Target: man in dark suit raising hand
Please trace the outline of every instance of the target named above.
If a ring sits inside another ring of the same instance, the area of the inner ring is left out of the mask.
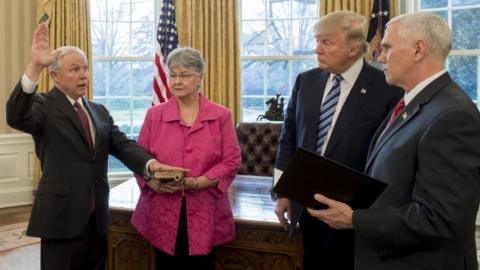
[[[41,23],[34,32],[31,53],[31,61],[19,83],[15,87],[7,104],[7,122],[12,127],[31,134],[34,140],[36,153],[41,163],[42,175],[34,201],[27,234],[41,238],[41,270],[60,269],[87,269],[104,270],[105,266],[108,219],[108,205],[109,189],[107,176],[108,154],[114,155],[136,174],[145,175],[159,168],[170,168],[159,163],[133,141],[128,139],[114,123],[109,113],[104,106],[89,101],[85,98],[88,86],[88,69],[86,56],[79,48],[71,46],[62,47],[52,51],[49,47],[48,29],[45,23]],[[56,86],[47,93],[41,94],[35,93],[38,79],[42,70],[47,66]]]

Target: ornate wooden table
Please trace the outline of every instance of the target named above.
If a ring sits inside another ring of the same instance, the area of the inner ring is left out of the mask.
[[[230,188],[229,194],[235,220],[237,236],[235,240],[219,247],[216,259],[216,269],[230,269],[265,270],[269,269],[282,270],[302,269],[302,252],[301,237],[298,229],[290,240],[273,213],[274,203],[270,197],[269,189],[271,185],[271,178],[239,175]],[[139,191],[134,178],[110,190],[110,222],[108,246],[108,269],[113,270],[133,269],[138,270],[155,269],[153,249],[133,227],[130,223],[131,216],[139,195]]]

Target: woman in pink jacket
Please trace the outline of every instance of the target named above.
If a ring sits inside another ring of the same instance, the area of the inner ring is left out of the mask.
[[[228,197],[227,190],[234,178],[240,163],[240,152],[230,112],[226,108],[211,102],[199,92],[204,75],[204,62],[199,52],[191,48],[178,48],[170,53],[167,60],[169,72],[168,82],[173,96],[166,103],[150,108],[147,113],[137,142],[162,163],[187,169],[184,197],[181,187],[175,184],[163,184],[154,179],[146,181],[141,177],[136,178],[142,192],[132,218],[132,224],[155,248],[157,269],[214,269],[215,247],[234,239],[235,233],[234,223]]]

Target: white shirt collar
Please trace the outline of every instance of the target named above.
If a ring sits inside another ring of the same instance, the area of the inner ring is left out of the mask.
[[[363,58],[359,57],[352,66],[342,73],[341,72],[341,76],[343,77],[343,79],[342,83],[346,83],[351,88],[357,79],[363,67],[364,63]],[[330,74],[329,79],[330,80],[334,80],[335,75],[337,74]]]
[[[445,69],[442,70],[434,74],[425,80],[416,85],[411,91],[405,93],[404,99],[405,105],[408,105],[415,97],[417,95],[427,86],[436,79],[445,73],[447,73]]]
[[[77,98],[79,99],[75,100],[67,95],[65,95],[69,101],[72,105],[73,106],[75,102],[75,101],[79,101],[77,102],[83,107],[81,108],[85,108],[85,107],[83,103],[83,99],[81,98]]]

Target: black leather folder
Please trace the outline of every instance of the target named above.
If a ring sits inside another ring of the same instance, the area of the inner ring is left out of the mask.
[[[272,190],[281,197],[285,197],[298,202],[310,208],[321,209],[326,207],[314,199],[314,193],[320,193],[328,197],[345,203],[349,205],[354,209],[363,208],[368,208],[376,199],[385,188],[387,184],[370,177],[360,172],[310,151],[303,148],[298,148],[275,186]]]

